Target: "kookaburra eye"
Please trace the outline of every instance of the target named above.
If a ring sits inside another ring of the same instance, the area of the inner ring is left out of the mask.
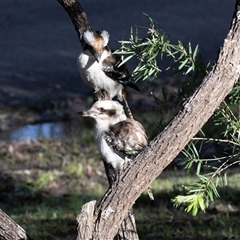
[[[101,112],[105,112],[105,109],[101,107],[102,108],[99,108],[100,113]]]

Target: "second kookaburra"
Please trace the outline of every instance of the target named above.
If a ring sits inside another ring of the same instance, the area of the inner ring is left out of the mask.
[[[95,123],[94,132],[94,136],[95,140],[98,150],[104,161],[112,165],[113,168],[119,172],[123,168],[124,164],[134,158],[148,143],[147,137],[144,129],[142,125],[137,121],[131,118],[127,118],[124,112],[122,105],[116,101],[108,100],[104,100],[95,102],[89,110],[81,112],[83,117],[89,117],[94,119]],[[148,193],[151,200],[155,199],[149,186]]]
[[[83,33],[82,37],[84,41],[83,49],[78,58],[78,66],[81,77],[85,83],[94,90],[94,94],[98,100],[111,100],[116,96],[118,100],[122,101],[126,109],[126,113],[132,118],[132,115],[127,103],[126,99],[124,86],[127,85],[139,91],[138,87],[134,83],[130,81],[130,75],[125,63],[119,67],[118,66],[121,61],[121,56],[113,54],[111,50],[108,46],[109,38],[109,32],[105,31],[87,31]],[[104,97],[98,94],[104,92]]]
[[[83,117],[89,117],[95,119],[94,136],[95,140],[98,150],[104,161],[112,165],[113,168],[117,170],[121,170],[123,166],[126,161],[135,157],[139,151],[143,149],[147,144],[147,137],[143,127],[140,123],[132,119],[126,117],[122,105],[116,101],[108,100],[102,100],[94,103],[92,107],[89,110],[81,112]]]

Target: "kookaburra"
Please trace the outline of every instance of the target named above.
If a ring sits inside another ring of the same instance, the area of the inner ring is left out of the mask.
[[[141,150],[147,145],[147,137],[144,130],[143,126],[138,122],[132,119],[126,117],[122,105],[116,101],[108,100],[102,100],[94,103],[92,107],[89,110],[81,112],[83,117],[90,117],[95,120],[94,135],[95,141],[98,149],[104,161],[111,164],[114,169],[121,170],[125,161],[132,158]]]
[[[112,165],[112,166],[117,172],[121,171],[125,163],[129,161],[135,157],[148,143],[147,137],[144,129],[142,125],[137,121],[131,118],[127,118],[124,112],[122,105],[116,101],[108,100],[96,101],[89,110],[81,112],[83,117],[89,117],[94,119],[95,123],[94,132],[94,136],[95,140],[98,150],[104,161]],[[149,187],[148,191],[150,198],[153,199],[153,196]]]
[[[131,81],[131,77],[125,63],[119,67],[118,66],[121,61],[121,57],[119,55],[113,54],[111,50],[108,46],[109,38],[109,33],[106,31],[88,31],[82,33],[82,39],[84,40],[83,49],[78,58],[78,66],[81,77],[88,86],[94,90],[94,95],[97,100],[111,100],[115,97],[125,105],[127,117],[133,118],[130,110],[127,103],[126,99],[126,95],[125,91],[124,86],[129,86],[137,90],[139,90],[137,86]],[[104,93],[103,96],[98,94]]]

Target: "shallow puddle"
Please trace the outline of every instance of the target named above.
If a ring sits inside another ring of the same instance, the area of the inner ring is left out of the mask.
[[[73,121],[73,122],[69,121],[67,122],[49,122],[34,124],[30,124],[23,126],[18,127],[7,131],[1,132],[0,133],[0,139],[3,140],[21,140],[34,139],[45,138],[49,139],[54,138],[64,138],[73,136],[75,134],[81,130],[81,123]]]

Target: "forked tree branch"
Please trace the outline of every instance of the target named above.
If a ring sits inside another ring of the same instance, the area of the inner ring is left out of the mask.
[[[240,38],[239,7],[240,7],[239,0],[236,3],[236,8],[229,34],[225,40],[216,63],[211,71],[200,86],[192,96],[187,100],[182,109],[170,124],[166,127],[164,131],[155,138],[136,158],[131,164],[122,174],[119,181],[114,183],[108,190],[94,214],[93,219],[92,234],[89,234],[89,239],[113,239],[117,232],[122,222],[136,200],[140,195],[149,185],[162,171],[179,153],[184,148],[191,138],[195,136],[230,91],[237,80],[239,76],[240,68],[240,51],[239,44]],[[71,2],[77,2],[72,0]]]
[[[157,136],[136,158],[132,163],[130,167],[123,172],[119,182],[115,183],[107,192],[103,200],[98,207],[94,214],[95,219],[93,223],[94,230],[90,238],[97,240],[104,239],[113,239],[118,230],[119,226],[129,210],[140,195],[149,185],[178,154],[197,133],[212,115],[215,110],[220,104],[231,90],[239,77],[240,71],[240,1],[236,1],[236,8],[230,30],[220,50],[218,58],[210,73],[204,79],[202,84],[195,92],[185,103],[182,109],[169,125],[165,129],[162,133]]]

